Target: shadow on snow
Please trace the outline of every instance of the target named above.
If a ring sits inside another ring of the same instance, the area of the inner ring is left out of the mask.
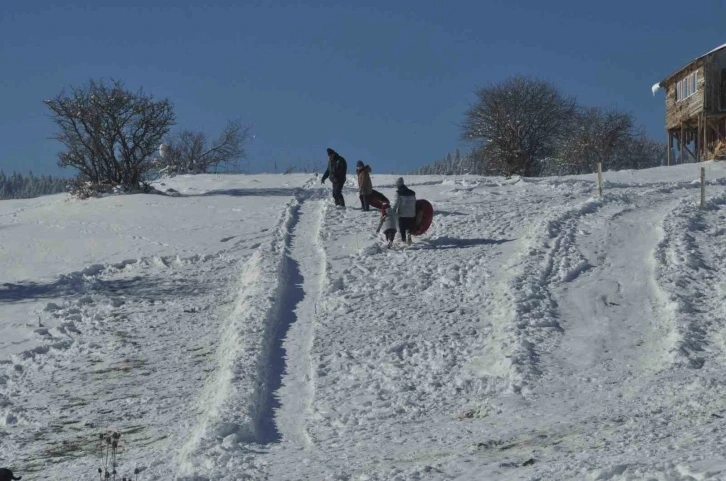
[[[294,195],[300,189],[297,187],[290,187],[288,188],[250,188],[228,189],[214,190],[198,194],[182,194],[181,197],[217,196],[222,195],[237,197],[269,196],[290,197]]]
[[[475,247],[489,245],[498,245],[513,241],[516,239],[499,239],[477,238],[470,238],[464,239],[449,237],[442,237],[430,240],[424,240],[421,249],[454,249]]]
[[[44,283],[32,282],[8,283],[0,284],[0,304],[6,303],[55,299],[84,294],[97,294],[127,296],[136,300],[157,300],[163,296],[185,296],[190,297],[199,295],[212,287],[184,278],[176,278],[149,276],[136,276],[132,278],[106,280],[94,279],[89,280],[63,277],[53,282]]]

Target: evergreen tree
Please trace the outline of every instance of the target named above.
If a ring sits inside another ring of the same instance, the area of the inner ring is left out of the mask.
[[[8,178],[4,172],[0,170],[0,200],[5,199],[10,199],[31,198],[65,192],[69,190],[69,180],[62,178],[54,178],[50,176],[44,176],[36,177],[31,171],[27,177],[14,171]]]

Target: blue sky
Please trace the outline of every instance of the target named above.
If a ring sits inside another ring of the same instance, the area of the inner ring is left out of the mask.
[[[325,147],[333,147],[352,164],[359,158],[371,164],[375,172],[403,172],[440,158],[460,144],[458,126],[477,86],[502,80],[515,73],[532,74],[553,82],[584,104],[616,107],[632,111],[653,138],[665,139],[663,93],[652,96],[650,86],[686,62],[726,42],[726,7],[715,1],[696,2],[682,14],[684,2],[494,0],[344,1],[213,0],[183,3],[170,0],[62,2],[43,0],[3,0],[0,22],[0,169],[59,174],[55,158],[60,146],[47,138],[54,132],[42,100],[58,93],[65,86],[82,84],[91,78],[118,78],[135,91],[140,86],[157,97],[168,97],[174,103],[179,128],[200,129],[214,136],[231,117],[252,125],[255,136],[247,148],[253,170],[268,169],[275,160],[280,168],[304,162],[325,162]]]

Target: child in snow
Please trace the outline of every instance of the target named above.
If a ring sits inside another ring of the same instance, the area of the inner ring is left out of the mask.
[[[408,188],[405,184],[403,178],[399,177],[396,181],[397,190],[395,200],[391,210],[395,212],[399,220],[399,228],[402,240],[411,246],[412,240],[411,233],[416,226],[416,197],[415,192]]]
[[[392,248],[397,230],[396,228],[397,224],[397,217],[395,212],[391,208],[389,204],[383,204],[381,211],[381,220],[375,233],[379,233],[382,227],[385,236],[388,243],[388,248]]]

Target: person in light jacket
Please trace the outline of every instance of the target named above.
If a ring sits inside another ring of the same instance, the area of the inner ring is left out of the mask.
[[[397,216],[393,211],[389,204],[385,203],[381,209],[381,219],[376,233],[380,232],[381,228],[383,228],[383,232],[388,243],[389,250],[393,245],[397,228]]]
[[[370,177],[371,167],[358,160],[356,171],[359,189],[359,195],[363,211],[370,211],[370,206],[369,199],[373,191],[372,182]]]
[[[394,203],[391,208],[398,218],[400,231],[402,240],[409,245],[412,243],[411,233],[416,225],[416,197],[415,192],[410,189],[406,186],[402,177],[399,177],[396,181],[396,185],[397,189]]]

